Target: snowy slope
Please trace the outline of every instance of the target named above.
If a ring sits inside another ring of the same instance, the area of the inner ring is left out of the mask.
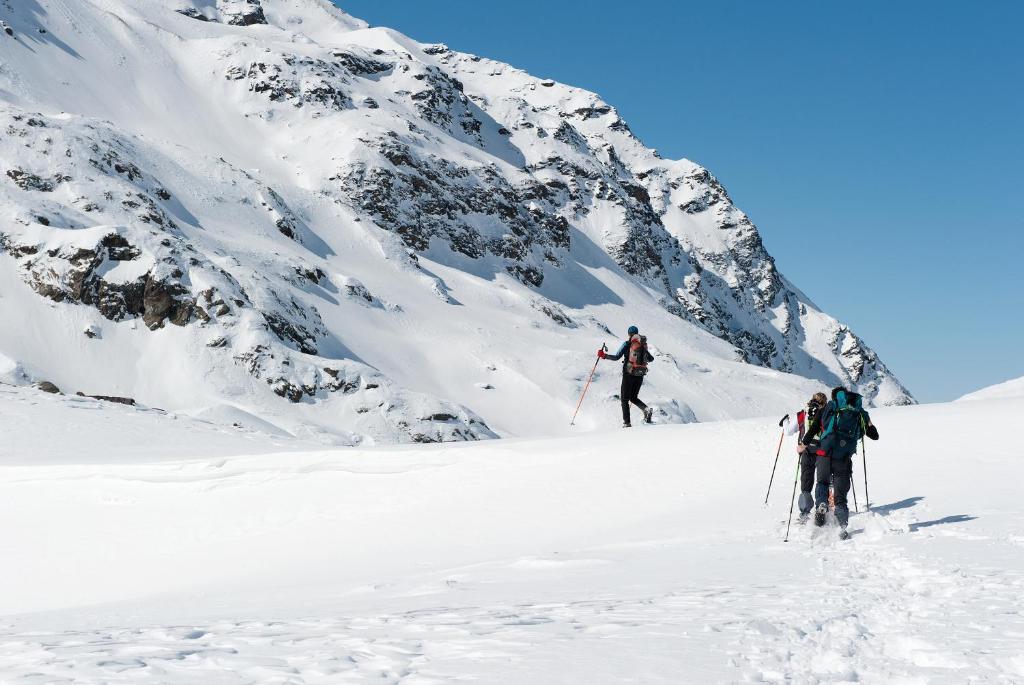
[[[162,409],[140,406],[130,407],[86,397],[64,397],[3,384],[3,360],[0,358],[0,404],[3,414],[3,441],[5,445],[0,462],[3,466],[36,464],[139,463],[181,459],[182,454],[217,457],[289,452],[320,447],[317,443],[299,440],[275,430],[270,424],[259,425],[249,416],[241,414],[217,416],[206,420],[168,412]]]
[[[1012,399],[1024,397],[1024,377],[1021,377],[983,388],[960,397],[957,401],[993,400],[1004,399]]]
[[[781,412],[821,385],[852,384],[877,405],[910,403],[912,397],[857,335],[820,310],[777,271],[755,228],[708,171],[690,161],[665,161],[635,138],[613,108],[591,93],[529,75],[505,64],[417,42],[386,28],[369,28],[322,0],[0,0],[0,15],[12,32],[0,34],[0,313],[0,352],[37,380],[48,380],[65,390],[133,397],[147,405],[211,416],[242,414],[304,438],[350,445],[563,433],[597,347],[638,323],[650,337],[659,357],[645,393],[666,423]],[[592,403],[605,405],[596,416],[613,415],[616,368],[605,367]],[[598,421],[586,416],[578,429],[592,429]]]
[[[978,446],[973,433],[948,427],[1008,424],[1024,410],[1020,399],[881,409],[872,413],[883,438],[867,447],[872,512],[851,516],[852,540],[840,544],[834,530],[795,527],[789,544],[782,542],[796,456],[787,440],[768,508],[762,506],[779,430],[773,419],[665,426],[554,439],[268,454],[242,430],[211,441],[209,425],[100,403],[90,407],[23,389],[0,388],[0,435],[31,433],[37,445],[27,454],[0,441],[0,585],[0,679],[4,682],[335,682],[436,683],[468,679],[491,683],[866,682],[1020,682],[1024,677],[1022,593],[1024,589],[1024,510],[1013,473],[1024,454],[1014,442]],[[89,412],[95,419],[78,425],[80,450],[64,455],[57,413]],[[161,442],[179,446],[177,461],[160,445],[140,444],[131,430],[136,421],[166,421]],[[862,467],[857,459],[856,492],[864,507]]]

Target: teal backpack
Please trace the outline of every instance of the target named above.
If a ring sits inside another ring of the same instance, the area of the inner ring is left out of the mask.
[[[838,390],[823,419],[823,429],[821,435],[822,448],[832,457],[844,457],[851,456],[857,451],[857,443],[865,433],[865,413],[863,409],[863,399],[859,394],[844,390]]]

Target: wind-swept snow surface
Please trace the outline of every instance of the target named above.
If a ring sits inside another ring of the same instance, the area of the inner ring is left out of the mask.
[[[861,459],[855,460],[860,513],[851,517],[852,540],[841,544],[834,528],[795,527],[789,543],[782,543],[795,460],[791,439],[786,441],[768,508],[761,506],[779,434],[773,419],[640,428],[571,438],[335,451],[254,443],[252,429],[226,430],[148,410],[66,399],[0,385],[0,435],[37,435],[36,446],[0,441],[0,681],[15,683],[88,682],[440,683],[467,680],[492,683],[733,682],[1018,682],[1024,679],[1024,510],[1014,474],[1024,455],[1016,442],[977,443],[975,427],[1012,424],[1024,409],[1024,399],[875,410],[882,439],[867,446],[871,511],[865,512]],[[94,418],[76,425],[78,450],[59,455],[67,437],[53,417],[69,418],[77,411]],[[137,422],[163,422],[160,445],[139,445],[131,428]],[[181,448],[174,461],[167,445]]]
[[[872,350],[779,274],[755,227],[709,171],[688,160],[667,161],[641,143],[611,106],[592,93],[526,74],[506,64],[414,41],[386,28],[370,28],[321,0],[0,0],[0,16],[12,29],[0,37],[0,349],[28,377],[52,382],[65,391],[132,397],[145,404],[210,417],[244,415],[301,438],[348,446],[563,434],[596,349],[637,323],[649,336],[658,358],[645,390],[662,423],[774,414],[822,385],[851,384],[878,406],[914,401]],[[614,377],[592,401],[613,405]],[[585,417],[578,430],[596,427]]]

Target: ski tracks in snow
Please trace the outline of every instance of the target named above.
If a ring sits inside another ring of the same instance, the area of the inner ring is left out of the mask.
[[[809,683],[862,682],[895,683],[974,682],[1012,683],[1024,680],[1024,616],[1020,597],[1024,596],[1024,577],[1018,569],[950,564],[949,558],[933,557],[919,547],[945,536],[964,538],[963,532],[926,532],[908,511],[851,515],[851,541],[838,541],[833,525],[820,530],[807,523],[789,542],[804,546],[808,578],[787,587],[773,587],[767,596],[749,598],[751,606],[765,607],[764,613],[724,627],[743,634],[743,648],[735,654],[735,662],[743,667],[746,681]],[[949,523],[959,523],[972,517],[950,517]],[[980,541],[985,536],[966,536]]]
[[[443,606],[381,615],[332,615],[280,621],[222,621],[200,626],[161,626],[58,632],[19,630],[15,624],[0,627],[0,670],[11,683],[87,682],[322,683],[441,683],[465,679],[483,682],[555,682],[570,669],[581,682],[724,682],[747,681],[807,683],[1020,682],[1024,677],[1024,619],[1019,598],[1024,594],[1024,579],[1017,570],[932,564],[918,546],[932,544],[943,534],[920,530],[909,511],[859,514],[851,518],[852,541],[838,542],[833,528],[800,527],[787,546],[763,541],[778,530],[744,534],[755,556],[800,554],[806,561],[806,577],[781,577],[751,569],[751,584],[688,587],[657,595],[546,603],[455,606],[463,580],[473,583],[474,571],[463,569],[456,582],[438,575],[419,587],[394,588],[397,597],[429,594]],[[535,558],[508,561],[508,568],[548,568]],[[605,566],[591,560],[565,566],[567,570]]]
[[[698,623],[691,635],[694,618],[714,595],[726,594],[723,590],[643,599],[609,599],[535,605],[437,608],[380,616],[321,618],[273,622],[221,622],[198,628],[188,626],[53,633],[0,634],[0,671],[16,683],[106,682],[301,683],[447,683],[462,680],[492,683],[563,682],[567,679],[577,682],[679,682],[680,671],[693,674],[692,664],[715,631]],[[724,667],[718,649],[707,666],[705,681]]]

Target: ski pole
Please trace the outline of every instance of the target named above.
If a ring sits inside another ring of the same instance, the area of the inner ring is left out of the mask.
[[[794,478],[794,482],[789,515],[789,519],[787,523],[787,527],[786,534],[784,538],[784,542],[788,542],[788,536],[790,531],[795,500],[796,498],[796,493],[797,481],[799,480],[801,455],[799,453],[797,459],[796,473]]]
[[[866,466],[866,444],[862,435],[862,461],[864,473],[864,484],[865,492],[866,510],[870,511],[870,501],[868,491],[868,480]]]
[[[851,465],[851,486],[853,498],[855,509],[855,513],[859,513],[859,509],[857,501],[855,486],[854,478],[852,472],[852,463]]]
[[[785,433],[784,423],[789,419],[788,413],[779,421],[779,426],[783,427],[780,438],[771,476],[764,504],[767,505],[774,476],[781,450],[781,446]]]
[[[596,371],[597,366],[600,360],[600,357],[598,357],[583,390],[580,398],[572,418],[570,425],[573,426],[574,422],[590,384]],[[602,351],[607,351],[606,344],[602,344]]]

